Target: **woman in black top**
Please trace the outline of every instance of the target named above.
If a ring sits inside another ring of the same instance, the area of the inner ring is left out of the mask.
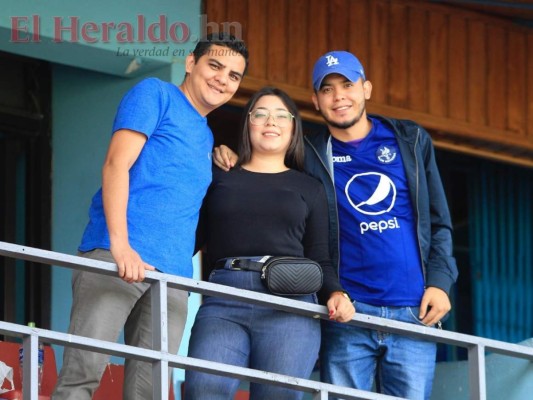
[[[300,117],[296,106],[286,93],[276,88],[263,88],[251,98],[244,110],[243,126],[239,144],[240,159],[229,173],[215,168],[212,183],[204,202],[198,236],[205,239],[210,270],[210,282],[261,292],[268,293],[261,281],[259,272],[215,268],[216,261],[224,258],[269,255],[306,257],[321,263],[325,282],[317,295],[329,308],[330,319],[345,322],[351,319],[355,311],[353,305],[344,293],[329,258],[327,202],[322,184],[303,173],[303,137]],[[320,324],[319,320],[269,308],[216,297],[206,297],[198,313],[192,330],[188,356],[304,378],[308,378],[316,361],[320,344]],[[187,370],[185,385],[185,398],[212,400],[233,398],[239,384],[238,379],[208,374]],[[277,386],[263,385],[252,383],[250,387],[251,399],[300,399],[304,393]],[[292,297],[302,301],[314,303],[318,300],[315,295]]]

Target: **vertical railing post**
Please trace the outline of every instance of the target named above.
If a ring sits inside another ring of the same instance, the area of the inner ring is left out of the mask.
[[[151,288],[152,329],[152,343],[153,349],[164,353],[168,353],[168,320],[167,293],[168,289],[166,280],[163,280],[152,283]],[[159,399],[164,400],[168,399],[169,387],[168,360],[161,360],[159,361],[154,361],[152,365],[153,399]]]
[[[312,396],[312,400],[328,400],[329,396],[328,395],[328,391],[324,390],[321,390],[321,391],[313,393]]]
[[[468,348],[469,390],[470,396],[470,400],[486,400],[486,380],[485,357],[485,346],[478,344]]]
[[[23,351],[24,353],[22,377],[23,375],[23,399],[25,400],[38,399],[38,346],[39,337],[35,334],[31,334],[23,338]]]

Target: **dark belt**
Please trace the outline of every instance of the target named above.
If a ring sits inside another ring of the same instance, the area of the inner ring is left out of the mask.
[[[232,257],[220,259],[216,261],[215,265],[215,269],[240,270],[261,272],[263,267],[264,263],[271,256],[259,256],[257,257]]]

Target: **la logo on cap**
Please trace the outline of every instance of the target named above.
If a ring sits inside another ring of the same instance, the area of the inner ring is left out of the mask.
[[[339,65],[338,58],[337,58],[331,55],[327,55],[326,58],[327,62],[327,66],[330,67],[333,65]]]

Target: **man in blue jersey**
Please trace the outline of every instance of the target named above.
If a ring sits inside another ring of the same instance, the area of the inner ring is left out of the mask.
[[[451,308],[449,292],[457,277],[456,262],[452,255],[451,221],[445,195],[436,163],[430,136],[422,127],[411,121],[392,119],[366,113],[366,101],[371,98],[372,84],[366,78],[361,62],[352,54],[344,51],[332,51],[320,57],[313,70],[313,103],[325,120],[328,130],[306,138],[306,171],[324,183],[328,195],[330,224],[330,253],[338,268],[341,283],[354,301],[357,312],[427,326],[435,326]],[[322,337],[321,372],[323,381],[369,391],[375,383],[378,392],[410,399],[429,399],[433,379],[436,354],[436,343],[324,320]],[[219,166],[228,167],[234,163],[226,146],[215,150],[215,160]]]
[[[428,326],[436,325],[451,308],[449,292],[457,277],[457,267],[452,254],[451,221],[445,195],[436,163],[430,136],[423,128],[414,122],[367,115],[365,104],[371,97],[372,85],[366,78],[362,65],[355,56],[347,52],[328,52],[316,62],[313,73],[313,102],[327,123],[329,132],[308,138],[309,147],[306,155],[308,172],[321,179],[331,195],[336,197],[336,208],[331,210],[331,250],[338,260],[340,280],[356,303],[356,309],[360,313]],[[370,391],[375,380],[378,392],[413,399],[428,399],[431,393],[437,344],[418,339],[340,324],[325,322],[323,333],[322,373],[324,381]]]
[[[145,79],[133,87],[122,99],[115,118],[112,137],[104,164],[102,187],[93,198],[89,213],[90,220],[85,230],[79,249],[82,256],[117,263],[118,277],[109,277],[92,273],[75,271],[73,275],[73,301],[69,333],[109,341],[116,341],[123,327],[126,344],[152,349],[150,285],[143,282],[146,269],[192,278],[192,258],[199,210],[211,178],[212,133],[207,124],[206,115],[231,99],[237,90],[247,67],[248,52],[243,42],[225,33],[217,33],[201,40],[185,62],[185,79],[180,86],[154,78]],[[63,365],[52,399],[92,399],[110,356],[66,347]],[[150,363],[127,359],[125,365],[124,399],[152,399],[152,376]],[[187,315],[187,291],[168,289],[168,348],[172,355],[178,351]]]

